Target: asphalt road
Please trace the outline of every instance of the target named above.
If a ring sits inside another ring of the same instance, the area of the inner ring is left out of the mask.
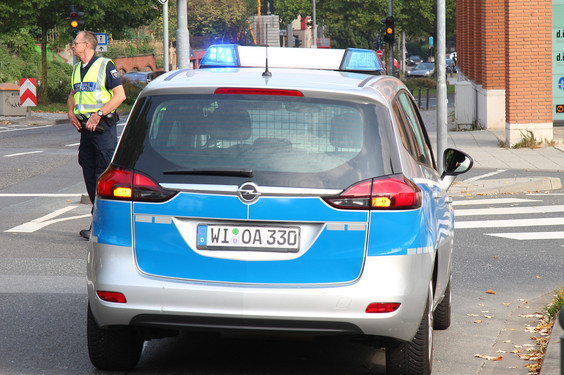
[[[76,157],[79,135],[68,124],[49,127],[0,127],[0,315],[0,375],[41,374],[99,374],[90,364],[87,353],[85,331],[86,304],[85,271],[87,242],[79,237],[78,231],[89,225],[90,206],[79,201],[85,191]],[[564,285],[562,238],[554,238],[562,227],[550,224],[563,218],[564,190],[534,195],[516,194],[495,196],[455,197],[457,221],[453,284],[453,324],[448,330],[435,332],[434,374],[486,374],[491,363],[473,355],[490,353],[504,330],[511,329],[511,315],[559,287]],[[152,341],[146,344],[139,366],[133,373],[146,374],[338,374],[385,374],[383,352],[354,342],[329,338],[314,339],[280,336],[263,337],[198,335],[183,334],[176,338]],[[526,220],[550,218],[550,221],[519,227],[515,221],[505,228],[500,220]],[[488,171],[473,170],[474,177]],[[512,373],[520,374],[525,368],[521,366]],[[505,172],[526,175],[527,171]],[[542,232],[535,238],[531,233]],[[486,294],[489,289],[497,294]]]

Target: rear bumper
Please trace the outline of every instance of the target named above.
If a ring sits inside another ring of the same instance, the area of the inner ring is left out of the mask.
[[[91,242],[88,258],[88,287],[89,299],[93,313],[100,326],[119,325],[136,325],[172,329],[202,328],[220,330],[238,329],[268,331],[306,332],[315,334],[332,333],[362,334],[388,337],[400,340],[410,340],[416,332],[425,308],[429,282],[432,276],[434,261],[434,253],[391,256],[368,257],[362,275],[356,282],[342,285],[290,286],[266,286],[234,284],[217,284],[151,277],[142,273],[137,269],[132,248]],[[393,313],[369,314],[365,312],[367,305],[377,302],[400,302],[400,308]],[[128,303],[113,303],[102,301],[95,293],[100,290],[124,293]]]

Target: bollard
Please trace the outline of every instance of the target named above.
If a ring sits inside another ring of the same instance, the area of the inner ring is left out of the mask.
[[[418,107],[421,108],[421,88],[419,88],[418,95]]]
[[[426,108],[428,111],[429,107],[429,88],[427,88],[426,95]]]

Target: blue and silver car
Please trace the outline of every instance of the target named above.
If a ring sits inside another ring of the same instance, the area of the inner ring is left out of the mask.
[[[145,340],[167,336],[181,330],[246,331],[278,331],[314,335],[352,335],[366,339],[366,344],[385,347],[389,374],[426,374],[431,373],[433,329],[446,329],[450,323],[450,298],[454,216],[447,190],[456,175],[471,169],[472,159],[462,152],[448,148],[443,156],[445,171],[439,171],[421,116],[411,94],[399,79],[384,75],[378,55],[368,50],[310,50],[223,45],[209,47],[200,70],[176,70],[154,79],[140,94],[132,110],[112,162],[98,182],[88,260],[88,344],[91,361],[98,369],[127,370],[137,365]]]

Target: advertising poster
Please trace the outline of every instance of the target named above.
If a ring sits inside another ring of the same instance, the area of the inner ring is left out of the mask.
[[[556,125],[564,125],[564,0],[553,0],[552,31],[552,50],[553,60],[552,64],[553,78],[553,119]]]

